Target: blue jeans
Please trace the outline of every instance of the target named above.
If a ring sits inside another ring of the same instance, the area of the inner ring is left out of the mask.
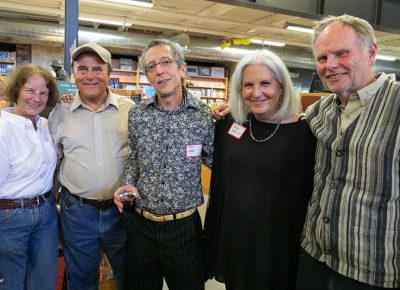
[[[120,214],[116,206],[106,210],[100,210],[91,205],[84,204],[74,197],[73,198],[67,188],[62,187],[61,194],[61,225],[63,237],[63,252],[66,265],[67,285],[69,290],[98,290],[99,278],[100,257],[101,249],[104,249],[113,271],[115,281],[118,290],[123,289],[125,269],[125,255],[127,234],[124,216]]]
[[[331,269],[325,264],[315,259],[303,250],[302,249],[299,259],[299,263],[297,275],[297,282],[296,289],[299,290],[383,290],[388,288],[375,287],[355,280],[344,276]]]
[[[57,211],[55,205],[55,199],[52,194],[43,204],[7,210],[0,210],[0,282],[0,290],[54,290],[56,285],[58,258],[58,230]]]

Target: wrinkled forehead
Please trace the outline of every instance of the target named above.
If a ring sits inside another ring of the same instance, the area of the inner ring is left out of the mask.
[[[169,58],[174,59],[174,54],[171,47],[163,44],[162,44],[151,47],[149,50],[148,50],[144,58],[145,62],[145,63],[154,62],[155,62],[163,58]]]

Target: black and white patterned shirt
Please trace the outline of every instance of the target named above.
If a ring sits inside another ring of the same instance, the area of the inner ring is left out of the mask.
[[[122,184],[131,184],[137,187],[142,199],[137,202],[137,207],[153,213],[162,215],[181,212],[200,206],[203,202],[201,183],[201,167],[202,161],[206,166],[211,167],[212,162],[214,131],[214,124],[210,108],[183,89],[183,103],[179,108],[169,111],[156,105],[155,96],[138,104],[130,110],[128,118],[128,141],[132,152],[128,159]]]

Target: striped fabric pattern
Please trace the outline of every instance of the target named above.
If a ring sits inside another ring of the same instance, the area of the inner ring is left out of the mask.
[[[340,130],[341,114],[334,95],[324,98],[307,111],[307,118],[311,128],[318,141],[316,152],[315,188],[309,206],[303,236],[302,246],[311,256],[325,263],[334,270],[350,278],[379,287],[400,288],[400,194],[399,159],[400,141],[400,83],[387,79],[356,120],[342,134]]]

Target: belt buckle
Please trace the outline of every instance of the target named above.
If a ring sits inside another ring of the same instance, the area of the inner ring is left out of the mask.
[[[37,198],[37,200],[36,205],[40,205],[40,196],[35,197]]]

